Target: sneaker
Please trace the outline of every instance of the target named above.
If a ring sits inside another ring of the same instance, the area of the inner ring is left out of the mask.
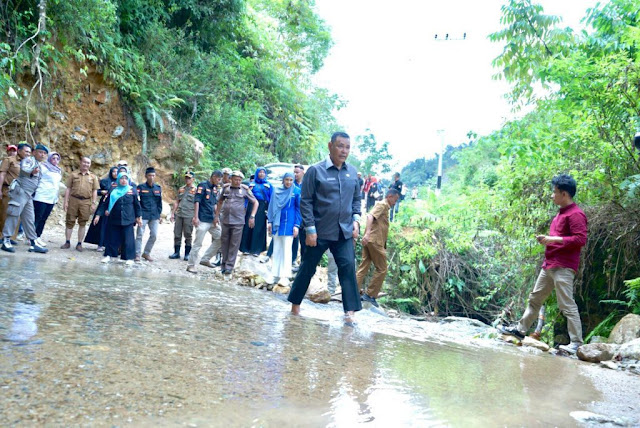
[[[293,273],[297,273],[299,270],[300,268],[299,264],[298,266],[294,266],[292,267],[292,271]]]
[[[1,248],[3,250],[11,253],[15,253],[16,250],[15,249],[11,243],[11,241],[9,240],[4,240],[2,245]]]
[[[106,247],[100,246],[98,246],[95,251],[98,252],[104,252],[105,248]]]
[[[188,271],[186,272],[195,273],[193,274],[197,273],[197,271],[195,267],[196,266],[193,266],[189,265],[186,270]]]
[[[261,263],[266,263],[271,259],[267,256],[262,256],[259,261]]]
[[[21,242],[25,240],[25,234],[22,232],[18,234],[16,238],[17,241],[21,241]]]
[[[70,242],[66,242],[59,248],[64,249],[69,249],[70,247]]]
[[[31,245],[30,246],[28,251],[37,253],[44,254],[48,252],[48,249],[38,246],[35,242]]]
[[[225,275],[227,271],[226,269],[221,269],[220,273],[223,275]]]
[[[559,348],[560,349],[571,354],[576,354],[578,348],[582,346],[582,344],[580,343],[571,343],[567,345],[560,345]]]
[[[84,250],[81,243],[78,243],[75,248],[77,251],[81,252],[85,251]]]
[[[135,262],[139,263],[141,260],[140,256],[135,256],[134,261]]]
[[[142,258],[148,261],[148,262],[152,262],[155,260],[148,254],[144,254],[143,253]]]
[[[125,263],[126,266],[132,266],[134,264],[134,260],[126,260]]]
[[[251,255],[257,258],[261,255],[259,254],[253,254]]]
[[[520,332],[515,324],[510,326],[506,326],[499,325],[498,328],[499,331],[504,334],[513,336],[521,340],[523,340],[525,336],[524,333]]]
[[[101,261],[101,263],[109,263],[111,261],[111,257],[109,256],[104,256]]]
[[[376,300],[376,299],[370,296],[365,293],[361,296],[361,300],[367,302],[371,303],[373,306],[378,307],[379,307],[379,305]]]
[[[205,260],[202,261],[201,260],[199,264],[210,268],[215,268],[215,266],[209,261],[203,261]]]
[[[39,237],[35,239],[35,243],[39,246],[41,247],[45,247],[48,245]]]
[[[10,241],[11,245],[15,246],[19,244],[18,242],[12,239]]]

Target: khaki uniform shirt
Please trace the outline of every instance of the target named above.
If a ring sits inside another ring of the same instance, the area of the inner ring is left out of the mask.
[[[230,183],[223,186],[221,197],[224,202],[223,208],[220,217],[221,223],[229,225],[244,225],[245,219],[246,209],[253,209],[253,204],[257,201],[249,187],[243,184],[237,188],[231,187]],[[247,207],[245,207],[245,199],[248,203]]]
[[[71,196],[81,199],[91,199],[94,190],[98,190],[100,187],[98,178],[93,173],[89,172],[84,174],[79,171],[74,171],[69,176],[67,180],[66,185],[69,190]]]
[[[186,185],[179,188],[177,199],[178,203],[178,207],[174,215],[178,217],[187,218],[193,218],[195,212],[194,205],[194,200],[196,192],[196,186],[187,187]]]
[[[389,225],[389,213],[390,207],[386,199],[379,202],[377,202],[372,210],[369,214],[374,217],[369,235],[370,237],[370,242],[386,247],[386,243],[388,235]]]
[[[12,156],[4,159],[0,165],[0,173],[6,173],[3,185],[9,186],[19,175],[20,171],[20,161],[16,156]]]

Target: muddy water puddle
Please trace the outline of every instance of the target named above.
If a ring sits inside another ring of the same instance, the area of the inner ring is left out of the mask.
[[[147,426],[356,426],[501,426],[576,425],[569,412],[589,409],[589,404],[602,396],[574,362],[564,359],[455,343],[433,336],[421,323],[387,319],[368,310],[361,313],[356,329],[342,326],[340,307],[303,304],[304,317],[290,317],[288,303],[272,293],[185,277],[158,276],[140,269],[98,265],[93,268],[67,263],[0,257],[0,426],[45,424],[52,425]]]

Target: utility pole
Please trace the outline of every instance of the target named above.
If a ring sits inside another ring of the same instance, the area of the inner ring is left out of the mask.
[[[440,128],[437,132],[440,137],[440,150],[438,162],[438,171],[436,188],[435,192],[438,197],[441,192],[442,185],[443,167],[443,158],[445,150],[445,130]],[[461,37],[456,37],[451,34],[445,33],[444,37],[436,33],[434,39],[435,42],[444,42],[459,41],[463,41],[467,39],[467,34],[468,33],[464,32]]]
[[[439,196],[441,191],[443,168],[443,164],[444,146],[445,148],[444,140],[445,130],[440,128],[437,132],[440,137],[440,150],[438,162],[438,170],[436,190],[436,195]]]

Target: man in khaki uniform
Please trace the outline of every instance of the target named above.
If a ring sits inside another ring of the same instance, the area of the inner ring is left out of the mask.
[[[371,263],[374,263],[375,271],[367,289],[362,296],[362,300],[369,302],[374,306],[378,307],[377,299],[383,284],[387,271],[386,244],[389,226],[389,212],[397,202],[401,194],[396,189],[389,189],[385,199],[377,203],[367,216],[367,221],[365,233],[362,239],[362,260],[357,272],[356,277],[359,290],[362,290],[364,279],[369,270]]]
[[[171,221],[174,221],[174,253],[168,257],[171,259],[179,259],[182,237],[184,234],[185,244],[185,260],[188,260],[192,246],[193,219],[194,217],[194,200],[196,192],[196,188],[194,185],[194,172],[187,172],[185,175],[185,185],[181,187],[178,192],[177,198],[173,205]]]
[[[2,183],[2,192],[0,195],[0,231],[2,231],[7,217],[7,211],[9,203],[9,187],[14,180],[20,175],[20,162],[31,155],[31,146],[23,143],[18,145],[18,150],[15,156],[10,156],[4,159],[0,165],[0,183]]]
[[[217,205],[216,214],[214,218],[214,227],[221,221],[222,232],[221,241],[222,250],[221,274],[232,274],[241,242],[247,206],[252,209],[249,221],[249,227],[253,228],[255,224],[255,216],[259,204],[248,186],[241,183],[245,176],[239,171],[233,171],[231,175],[231,182],[224,185]],[[245,200],[249,204],[245,206]]]
[[[85,234],[85,227],[97,205],[97,191],[99,188],[99,181],[97,177],[89,171],[91,164],[91,160],[87,157],[82,157],[80,165],[80,169],[71,173],[66,182],[67,187],[64,200],[64,209],[66,212],[66,229],[65,233],[66,241],[61,247],[63,249],[69,249],[71,236],[76,222],[78,223],[78,241],[76,246],[76,250],[83,251],[82,244]]]

